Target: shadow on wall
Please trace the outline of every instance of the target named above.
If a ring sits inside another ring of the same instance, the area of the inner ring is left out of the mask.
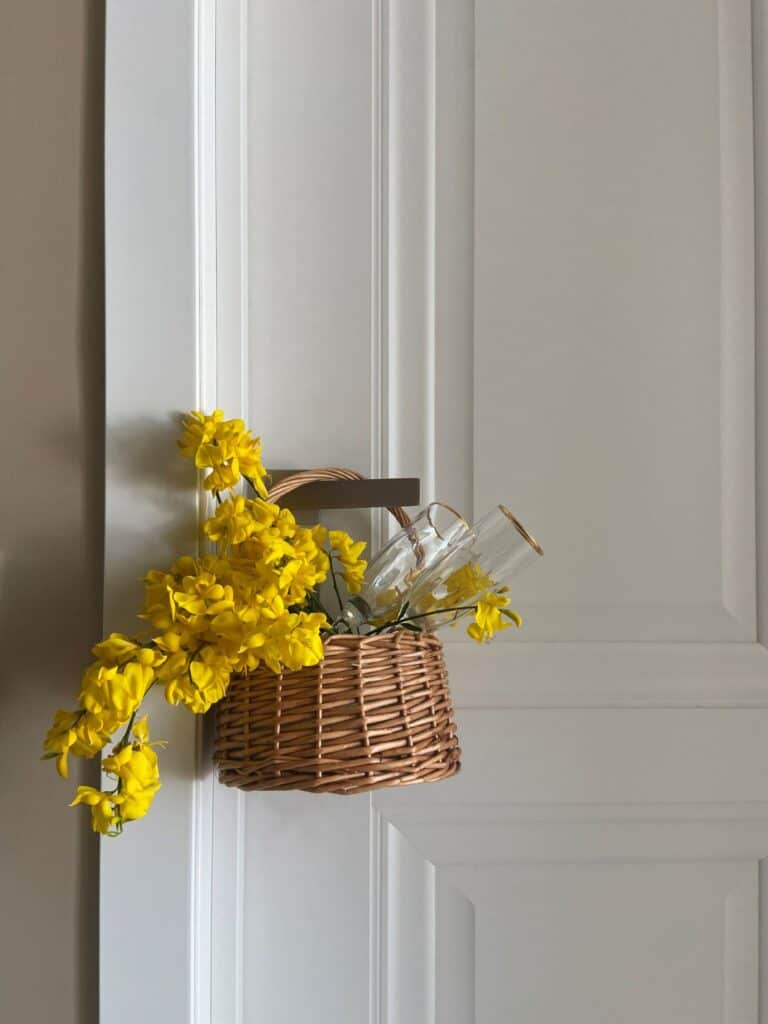
[[[166,569],[182,554],[194,554],[198,548],[197,470],[192,462],[180,455],[177,442],[182,432],[183,411],[161,418],[139,417],[109,428],[107,456],[110,477],[108,589],[105,598],[105,629],[132,632],[145,627],[136,617],[143,608],[143,577],[149,569]],[[122,494],[131,498],[123,507]]]
[[[3,840],[0,850],[0,903],[7,926],[0,931],[0,1019],[95,1024],[98,1018],[98,845],[85,816],[67,807],[76,785],[99,778],[95,762],[73,769],[69,782],[59,780],[51,763],[39,761],[42,737],[55,708],[71,706],[90,646],[101,632],[103,519],[104,317],[103,228],[103,86],[105,7],[103,0],[31,0],[0,6],[0,132],[4,141],[0,180],[3,231],[0,237],[0,407],[4,413],[3,500],[0,506],[0,764]]]

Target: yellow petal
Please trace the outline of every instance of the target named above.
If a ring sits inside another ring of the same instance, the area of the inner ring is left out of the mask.
[[[135,738],[142,743],[148,743],[149,741],[148,716],[144,716],[141,720],[135,723],[132,731]]]

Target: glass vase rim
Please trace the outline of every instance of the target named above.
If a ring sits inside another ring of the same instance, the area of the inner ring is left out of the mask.
[[[517,531],[530,546],[538,555],[543,556],[543,548],[533,535],[526,529],[520,521],[510,510],[507,506],[499,503],[498,508],[502,513],[513,525]]]
[[[448,540],[438,528],[433,518],[432,511],[433,508],[443,508],[450,512],[465,527],[467,531],[471,530],[471,526],[465,518],[456,509],[444,502],[435,500],[428,503],[425,509],[427,520],[434,531],[441,540]]]

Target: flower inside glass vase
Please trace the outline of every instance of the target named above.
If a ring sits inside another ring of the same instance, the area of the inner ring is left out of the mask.
[[[469,636],[479,641],[492,637],[494,633],[509,626],[522,624],[519,616],[509,608],[508,587],[509,581],[544,553],[541,546],[505,505],[498,505],[470,529],[462,541],[430,570],[422,575],[409,593],[400,624],[432,630],[454,623],[473,612],[476,620],[468,627]]]

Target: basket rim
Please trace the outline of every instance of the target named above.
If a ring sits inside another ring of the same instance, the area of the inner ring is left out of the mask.
[[[401,628],[395,628],[386,632],[375,634],[356,634],[346,633],[330,635],[323,640],[323,647],[333,647],[337,646],[357,648],[384,646],[406,642],[416,645],[431,646],[442,646],[442,640],[432,632],[426,631],[415,632]]]

